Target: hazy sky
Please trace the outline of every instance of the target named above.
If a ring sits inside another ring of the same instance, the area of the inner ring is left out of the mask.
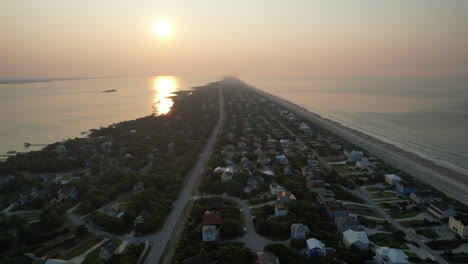
[[[214,0],[161,1],[87,0],[72,1],[60,0],[0,0],[0,78],[69,77],[202,74],[208,75],[322,76],[468,76],[468,1],[464,0],[340,0],[326,0],[322,1],[304,0],[265,1],[245,0],[226,1]],[[161,19],[172,24],[174,31],[171,37],[164,39],[159,38],[152,32],[152,25]]]

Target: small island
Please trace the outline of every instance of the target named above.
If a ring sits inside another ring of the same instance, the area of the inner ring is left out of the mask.
[[[105,90],[100,93],[110,93],[117,92],[117,90],[115,89],[111,89],[109,90]]]

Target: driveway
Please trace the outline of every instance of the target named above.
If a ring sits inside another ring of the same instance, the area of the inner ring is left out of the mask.
[[[69,260],[75,264],[80,264],[85,260],[86,256],[94,250],[99,247],[106,242],[110,240],[106,238],[96,244],[80,255],[73,258]]]
[[[220,197],[236,201],[241,207],[243,212],[244,220],[246,231],[242,237],[235,239],[235,241],[244,242],[245,246],[255,252],[262,252],[264,247],[269,244],[275,242],[268,239],[258,234],[256,231],[253,221],[249,206],[247,205],[246,201],[240,199],[235,197],[225,195]]]
[[[443,264],[448,264],[448,262],[440,256],[438,252],[431,249],[420,239],[407,228],[403,227],[399,222],[395,220],[383,209],[376,205],[376,203],[371,199],[369,193],[360,189],[355,190],[349,190],[352,194],[356,195],[365,200],[371,205],[390,223],[405,234],[407,238],[416,242],[420,245],[420,248],[413,247],[410,243],[409,246],[417,254],[421,257],[427,257],[427,254],[431,254],[435,258],[438,263]]]

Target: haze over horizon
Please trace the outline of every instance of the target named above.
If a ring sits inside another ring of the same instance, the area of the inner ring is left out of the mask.
[[[295,1],[293,5],[288,1],[238,1],[226,3],[218,1],[86,1],[34,1],[18,0],[14,1],[3,1],[0,5],[0,32],[4,40],[0,43],[0,78],[64,78],[147,75],[227,75],[248,76],[319,77],[344,76],[465,77],[468,72],[468,1],[442,1],[428,0],[406,1],[372,1],[366,0],[344,1]],[[165,32],[155,34],[154,24],[162,21]]]

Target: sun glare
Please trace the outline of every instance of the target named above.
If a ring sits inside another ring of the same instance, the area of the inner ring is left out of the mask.
[[[158,115],[163,114],[167,114],[171,109],[171,108],[174,103],[171,97],[173,96],[173,92],[175,92],[177,88],[177,81],[175,77],[169,76],[160,76],[153,78],[153,87],[155,91],[153,102],[153,113]]]
[[[172,29],[171,24],[165,21],[161,21],[154,24],[154,32],[160,37],[164,38],[169,37],[172,33]]]

